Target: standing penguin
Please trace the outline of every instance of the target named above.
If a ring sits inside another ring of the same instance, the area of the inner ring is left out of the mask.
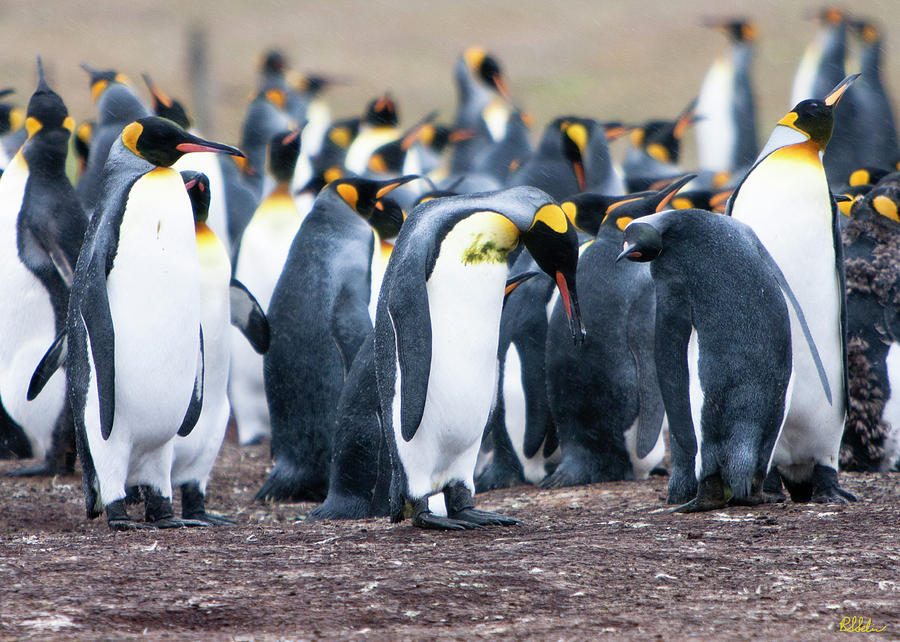
[[[715,173],[724,172],[732,174],[741,169],[746,169],[753,163],[758,151],[754,94],[750,76],[750,69],[756,32],[752,24],[744,20],[739,19],[728,21],[711,21],[707,25],[723,31],[729,39],[731,46],[729,51],[717,58],[705,77],[699,93],[696,107],[697,121],[695,128],[697,143],[699,169]]]
[[[241,234],[251,218],[257,205],[256,199],[244,183],[232,157],[228,155],[207,153],[185,155],[174,164],[173,168],[179,171],[189,171],[200,172],[207,177],[212,196],[210,200],[209,213],[206,223],[219,239],[224,243],[230,258],[235,254]],[[153,98],[153,112],[158,116],[170,119],[181,127],[197,135],[191,128],[191,121],[187,112],[180,102],[171,98],[155,85],[146,73],[143,78]]]
[[[853,90],[855,111],[853,138],[858,160],[870,166],[886,168],[891,167],[900,157],[900,147],[892,105],[882,80],[881,65],[883,50],[883,38],[877,26],[869,21],[850,21],[849,26],[852,32],[858,36],[861,42],[860,59],[860,69],[861,75]]]
[[[103,197],[91,218],[75,271],[68,315],[67,389],[74,417],[88,517],[97,517],[104,509],[111,529],[133,529],[143,526],[129,517],[125,505],[126,486],[144,485],[148,522],[157,527],[181,526],[183,522],[173,518],[171,495],[172,437],[191,433],[202,409],[203,341],[200,319],[198,260],[191,205],[182,177],[169,167],[185,153],[217,151],[240,156],[239,150],[192,136],[167,119],[148,116],[126,126],[112,147],[101,184]]]
[[[293,239],[306,213],[298,210],[289,192],[289,186],[300,147],[299,131],[277,133],[271,140],[269,169],[276,182],[275,189],[259,206],[243,233],[235,265],[234,276],[253,293],[263,310],[267,311],[273,291],[281,273]],[[246,446],[270,435],[269,412],[265,397],[262,357],[248,345],[245,338],[235,329],[231,334],[232,351],[229,390],[240,443]]]
[[[382,181],[353,178],[338,179],[323,190],[295,236],[266,312],[272,329],[272,345],[264,360],[265,388],[272,425],[272,452],[276,465],[255,497],[261,501],[324,499],[326,492],[336,409],[344,382],[361,342],[372,326],[369,309],[374,307],[390,247],[383,248],[382,238],[395,238],[403,221],[402,210],[388,206],[383,199],[391,190],[417,177],[410,176]]]
[[[279,132],[294,128],[290,118],[285,110],[288,97],[285,89],[277,86],[273,86],[259,92],[249,104],[242,128],[241,149],[245,150],[247,160],[242,169],[242,174],[246,187],[251,191],[257,203],[266,197],[272,189],[271,179],[267,177],[266,170],[267,149],[274,136]]]
[[[573,347],[568,339],[565,318],[559,302],[550,319],[546,343],[547,393],[562,450],[562,462],[541,485],[552,488],[606,481],[643,479],[662,461],[665,447],[660,438],[649,453],[636,453],[638,427],[658,432],[663,419],[663,405],[653,365],[654,292],[648,269],[644,266],[615,263],[622,246],[623,230],[632,220],[665,209],[676,192],[696,175],[687,175],[660,191],[623,199],[608,206],[593,242],[583,250],[578,268],[582,308],[586,321],[587,336],[583,346]],[[567,209],[582,210],[591,207],[590,195],[585,195],[563,204]]]
[[[797,341],[820,367],[813,375],[821,403],[830,398],[827,381],[800,308],[783,274],[749,227],[731,218],[700,210],[667,211],[637,220],[625,227],[625,248],[616,260],[651,261],[650,271],[656,291],[656,307],[654,359],[671,434],[672,471],[670,479],[668,503],[690,502],[676,510],[691,512],[724,507],[731,499],[744,505],[763,502],[763,483],[770,466],[772,450],[786,417],[792,378],[792,336],[785,295],[790,302],[804,330],[805,342],[797,334]],[[648,451],[657,440],[659,423],[639,425],[637,439],[638,454]]]
[[[391,512],[394,522],[403,518],[405,500],[411,502],[414,526],[458,530],[490,524],[512,524],[517,520],[473,508],[475,464],[495,390],[500,315],[508,271],[507,257],[521,239],[541,269],[555,280],[570,319],[570,329],[575,340],[584,339],[575,286],[578,236],[561,209],[547,194],[535,188],[521,187],[492,193],[434,199],[417,206],[404,223],[387,269],[379,298],[375,330],[375,363],[382,421],[387,434],[393,437],[394,473],[391,489]],[[448,517],[436,517],[429,508],[428,497],[443,491]]]
[[[193,209],[199,266],[200,299],[200,319],[204,334],[203,406],[195,427],[188,436],[174,436],[174,457],[171,475],[173,486],[180,487],[182,502],[182,517],[187,520],[197,520],[216,525],[233,521],[207,512],[205,505],[207,483],[225,434],[231,411],[227,395],[230,348],[228,337],[229,323],[235,323],[250,341],[254,349],[263,354],[268,347],[269,329],[265,316],[252,295],[238,282],[231,279],[231,264],[225,247],[205,221],[208,216],[212,194],[209,180],[204,174],[185,170],[182,175]]]
[[[779,121],[755,164],[735,190],[729,201],[727,213],[750,226],[776,262],[805,310],[816,312],[808,319],[813,338],[819,348],[829,384],[832,404],[823,403],[814,361],[799,341],[800,329],[796,315],[791,315],[793,343],[794,391],[782,434],[776,447],[773,461],[794,501],[841,502],[856,498],[839,487],[837,474],[838,456],[846,409],[846,324],[843,263],[837,209],[830,192],[821,158],[831,135],[834,109],[841,97],[855,79],[856,74],[845,79],[823,99],[804,100]]]
[[[840,456],[842,468],[859,471],[889,470],[895,467],[900,457],[900,308],[900,187],[895,177],[877,186],[853,204],[850,218],[842,233],[847,280],[849,405]]]
[[[88,222],[65,171],[68,142],[74,125],[61,98],[48,85],[38,60],[39,83],[28,104],[26,124],[29,137],[0,178],[0,238],[3,244],[0,260],[5,305],[0,310],[0,397],[7,412],[24,430],[30,442],[33,456],[44,458],[43,464],[21,470],[17,474],[52,475],[73,472],[75,456],[72,417],[65,395],[65,382],[58,376],[39,400],[25,400],[31,374],[47,346],[63,331],[74,268]]]
[[[102,196],[101,189],[105,165],[110,149],[126,125],[136,120],[150,115],[150,113],[137,97],[129,86],[127,77],[112,70],[97,70],[83,63],[82,68],[89,74],[91,95],[97,111],[97,125],[92,132],[89,155],[86,166],[76,188],[77,193],[86,212],[90,214],[94,209]]]

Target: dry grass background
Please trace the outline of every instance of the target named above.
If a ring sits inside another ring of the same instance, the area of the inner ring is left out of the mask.
[[[260,53],[269,46],[281,47],[297,69],[350,76],[354,84],[332,91],[329,98],[336,116],[358,114],[367,100],[388,87],[395,93],[403,122],[411,123],[432,109],[439,109],[446,120],[452,117],[455,101],[451,67],[462,48],[480,43],[496,54],[507,72],[513,92],[541,125],[557,114],[574,113],[627,121],[674,115],[693,98],[711,61],[726,46],[724,37],[699,25],[705,16],[748,15],[757,21],[760,37],[755,67],[762,137],[786,110],[790,86],[797,61],[817,28],[806,16],[824,3],[817,0],[784,1],[694,0],[594,1],[508,0],[486,1],[302,0],[219,0],[128,2],[117,0],[1,0],[0,5],[0,40],[5,46],[0,62],[0,86],[14,86],[23,105],[35,86],[34,55],[43,54],[51,81],[78,120],[92,115],[86,77],[77,64],[84,61],[103,68],[114,67],[139,82],[140,73],[146,71],[173,96],[188,98],[187,41],[191,24],[207,29],[215,103],[208,135],[236,143],[247,98],[253,88]],[[844,8],[861,16],[878,18],[886,34],[886,75],[888,82],[900,72],[900,4],[894,0],[856,0]]]

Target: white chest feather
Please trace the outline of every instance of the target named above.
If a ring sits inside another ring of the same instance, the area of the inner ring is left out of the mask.
[[[732,170],[733,149],[736,142],[736,130],[733,113],[734,85],[734,66],[728,58],[719,57],[706,75],[698,97],[696,112],[698,119],[694,126],[698,143],[698,154],[699,164],[702,169],[718,172]]]
[[[394,127],[377,127],[364,130],[354,140],[347,152],[345,159],[345,166],[349,171],[361,175],[367,173],[369,160],[375,150],[383,145],[399,139],[402,135],[401,131]]]

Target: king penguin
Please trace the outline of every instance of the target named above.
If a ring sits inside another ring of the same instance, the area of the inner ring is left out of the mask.
[[[307,212],[299,211],[289,192],[289,185],[301,144],[299,130],[276,133],[270,142],[269,155],[269,171],[276,181],[276,186],[269,196],[260,204],[242,235],[233,275],[253,293],[263,310],[267,312],[274,289],[283,269],[291,244]],[[244,445],[255,443],[271,434],[263,374],[263,359],[246,341],[239,331],[233,329],[231,341],[232,347],[229,391],[240,443]]]
[[[368,104],[357,135],[349,146],[344,161],[345,168],[350,172],[359,175],[365,175],[369,167],[369,161],[373,153],[381,146],[401,138],[404,134],[398,127],[398,116],[396,104],[389,91],[382,96],[372,100]]]
[[[885,471],[895,468],[900,458],[900,311],[900,185],[896,174],[876,186],[866,195],[853,204],[850,217],[842,233],[845,255],[848,328],[849,406],[840,455],[842,468],[857,471]]]
[[[7,303],[0,311],[0,397],[7,412],[24,430],[30,442],[33,456],[45,459],[43,463],[17,472],[28,475],[50,475],[70,473],[74,470],[75,451],[74,430],[63,377],[56,377],[40,399],[29,401],[26,396],[31,374],[45,350],[64,329],[68,299],[79,250],[88,222],[65,171],[68,143],[74,124],[61,98],[47,85],[39,59],[38,63],[39,85],[28,103],[26,125],[29,137],[0,178],[0,236],[4,249],[0,254],[3,296]]]
[[[732,174],[739,170],[749,168],[755,159],[758,151],[755,102],[750,73],[756,30],[752,24],[744,20],[712,21],[706,24],[720,30],[726,34],[730,42],[730,50],[717,58],[705,77],[699,93],[696,107],[697,121],[695,125],[699,169],[713,173],[724,172]]]
[[[522,240],[540,268],[554,279],[569,316],[571,333],[576,340],[584,340],[575,284],[578,236],[561,209],[546,193],[532,187],[520,187],[498,192],[434,199],[417,206],[404,222],[389,263],[379,297],[375,329],[375,367],[383,426],[392,440],[394,463],[391,491],[391,520],[403,520],[405,504],[410,504],[415,527],[458,530],[493,524],[509,525],[517,520],[473,508],[475,463],[495,392],[500,316],[509,268],[506,258]],[[448,517],[437,517],[429,508],[429,496],[443,492]]]
[[[617,258],[649,263],[656,294],[654,345],[652,354],[671,433],[671,468],[668,503],[688,502],[674,510],[684,513],[721,508],[729,503],[756,504],[764,502],[763,483],[770,467],[773,447],[784,424],[791,397],[791,382],[800,374],[792,372],[792,357],[802,349],[816,362],[817,372],[811,374],[822,404],[830,400],[828,382],[799,304],[779,267],[750,228],[735,219],[692,209],[658,213],[633,221],[624,229],[624,248]],[[658,441],[659,423],[640,423],[637,432],[637,453],[645,453]],[[804,330],[793,342],[786,298]],[[648,353],[636,353],[641,367]]]
[[[170,168],[184,153],[213,151],[241,155],[240,150],[193,136],[165,118],[146,117],[127,125],[112,146],[101,183],[102,198],[92,216],[76,266],[68,314],[67,390],[74,417],[88,517],[96,517],[105,509],[110,529],[135,529],[144,525],[130,518],[125,507],[126,487],[139,485],[145,488],[146,515],[151,525],[161,527],[181,526],[183,522],[173,517],[171,498],[172,437],[190,434],[202,410],[203,370],[203,336],[200,324],[200,282],[191,203],[181,176]]]
[[[278,132],[293,129],[293,123],[285,110],[288,97],[284,88],[272,87],[261,91],[253,98],[248,106],[242,128],[241,147],[248,156],[241,169],[245,184],[258,203],[264,199],[273,188],[272,181],[266,173],[267,149],[272,139]]]
[[[294,239],[266,312],[272,328],[272,345],[264,360],[265,386],[272,426],[272,453],[276,465],[255,497],[260,500],[322,500],[326,496],[331,448],[338,399],[355,356],[366,334],[371,331],[373,310],[391,247],[381,240],[396,237],[403,220],[402,210],[386,205],[385,195],[416,176],[408,176],[384,181],[355,178],[338,179],[322,190]]]
[[[138,98],[129,86],[127,77],[113,70],[97,70],[83,63],[82,68],[89,74],[91,97],[97,111],[97,125],[92,134],[88,160],[84,171],[75,189],[87,214],[91,214],[103,194],[100,193],[105,164],[111,147],[118,138],[123,128],[128,124],[151,114]]]
[[[608,206],[593,241],[582,251],[578,267],[578,281],[581,285],[581,300],[587,334],[584,346],[573,346],[568,339],[564,311],[558,301],[549,322],[546,346],[547,392],[562,451],[562,459],[555,472],[542,483],[546,489],[599,482],[644,479],[662,460],[665,448],[661,438],[654,443],[650,452],[638,453],[636,447],[639,424],[649,425],[658,432],[663,420],[663,403],[652,365],[655,301],[648,267],[615,262],[622,246],[624,228],[633,220],[665,209],[678,190],[696,176],[687,174],[661,191],[624,198]],[[574,216],[591,206],[591,195],[582,195],[562,204]]]
[[[257,352],[264,353],[269,344],[269,327],[264,314],[252,295],[237,281],[231,279],[231,265],[226,248],[212,229],[205,224],[213,196],[208,178],[203,173],[183,170],[182,176],[192,204],[199,266],[200,298],[200,319],[204,334],[203,406],[195,427],[188,436],[174,436],[174,455],[171,477],[173,486],[181,490],[182,517],[186,520],[198,520],[214,525],[234,523],[230,519],[208,512],[205,503],[207,486],[212,469],[224,438],[231,411],[227,395],[227,385],[230,357],[229,324],[236,324]]]
[[[823,362],[830,388],[831,403],[824,402],[814,361],[799,339],[801,330],[795,314],[791,314],[793,345],[794,390],[783,430],[775,449],[773,463],[794,501],[842,502],[856,498],[839,487],[837,472],[839,451],[846,410],[846,321],[842,251],[836,206],[829,190],[822,158],[830,138],[836,104],[857,76],[847,77],[823,99],[803,100],[777,124],[754,165],[730,197],[726,213],[749,225],[774,259],[805,310],[810,312],[809,325]],[[780,492],[780,483],[774,478],[766,481],[768,492]]]

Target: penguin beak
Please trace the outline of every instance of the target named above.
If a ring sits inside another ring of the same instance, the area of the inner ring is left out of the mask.
[[[245,154],[236,148],[223,144],[205,140],[188,133],[184,142],[178,143],[174,148],[182,153],[199,152],[223,153],[242,158],[245,158]]]
[[[824,99],[825,104],[830,107],[835,107],[851,84],[857,80],[860,75],[861,74],[857,73],[847,77],[832,90]]]
[[[633,261],[640,261],[642,257],[642,253],[638,248],[638,244],[636,243],[629,244],[627,241],[623,245],[623,251],[616,257],[616,263],[617,263],[626,258]]]
[[[499,73],[493,75],[492,79],[493,83],[497,90],[501,95],[506,100],[511,103],[512,101],[512,97],[505,80]]]
[[[586,334],[581,315],[575,285],[575,280],[574,273],[568,274],[564,274],[560,271],[556,271],[554,278],[555,282],[560,293],[560,297],[569,322],[569,327],[575,344],[583,343],[585,338]]]

